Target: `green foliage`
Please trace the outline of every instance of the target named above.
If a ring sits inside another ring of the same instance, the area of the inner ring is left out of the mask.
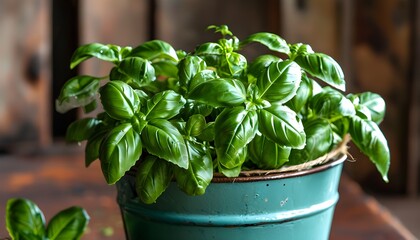
[[[85,210],[79,207],[71,207],[61,211],[54,216],[47,226],[42,212],[35,203],[27,199],[19,198],[8,200],[6,211],[6,226],[10,235],[13,240],[75,240],[80,239],[84,232],[89,221],[89,217]]]
[[[90,110],[94,107],[99,93],[103,111],[95,118],[82,119],[70,124],[67,139],[76,142],[87,140],[86,151],[86,166],[99,158],[105,178],[110,185],[119,180],[133,165],[138,164],[137,179],[137,192],[143,202],[154,203],[171,181],[175,180],[181,189],[191,195],[202,195],[216,171],[230,177],[236,177],[243,168],[275,169],[312,160],[329,152],[349,133],[355,143],[372,161],[386,181],[389,164],[389,150],[385,138],[377,125],[384,119],[385,103],[379,95],[370,92],[357,94],[342,95],[345,88],[344,74],[338,63],[328,55],[316,52],[309,45],[301,43],[290,44],[276,34],[263,32],[253,34],[240,41],[226,25],[208,27],[222,36],[219,40],[200,44],[190,53],[175,49],[168,43],[158,40],[148,41],[134,48],[94,43],[82,46],[76,50],[71,61],[71,68],[92,57],[113,63],[108,77],[76,76],[65,84],[57,102],[57,110],[62,112],[79,107]],[[258,56],[250,63],[241,51],[255,43],[265,46],[274,53]]]

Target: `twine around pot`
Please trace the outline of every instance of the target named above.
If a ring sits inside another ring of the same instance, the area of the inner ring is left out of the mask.
[[[350,135],[346,135],[343,140],[338,146],[328,153],[318,158],[301,164],[288,166],[284,166],[278,169],[268,170],[249,170],[240,172],[239,177],[261,176],[281,173],[302,171],[310,169],[315,166],[321,165],[336,159],[341,156],[348,154],[348,147],[347,145],[351,139]],[[215,173],[214,176],[216,178],[220,177],[221,178],[225,178],[225,176],[219,173]]]

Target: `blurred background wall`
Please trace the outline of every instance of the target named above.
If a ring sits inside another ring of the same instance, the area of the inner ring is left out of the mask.
[[[54,102],[63,83],[77,73],[106,75],[109,66],[90,60],[77,69],[70,71],[69,62],[72,52],[81,44],[92,42],[110,43],[121,45],[137,45],[150,39],[159,38],[171,43],[174,47],[190,51],[201,41],[215,40],[214,34],[204,31],[209,24],[227,24],[240,39],[254,32],[265,31],[277,33],[290,42],[307,42],[317,51],[331,55],[344,67],[349,92],[372,91],[381,94],[387,102],[387,115],[381,126],[389,142],[392,158],[389,184],[384,184],[370,163],[353,146],[350,150],[358,164],[346,163],[346,171],[368,189],[383,192],[416,195],[419,191],[419,121],[420,43],[419,4],[417,0],[258,0],[118,0],[72,0],[64,1],[42,0],[0,0],[0,153],[5,154],[17,152],[51,149],[55,143],[62,140],[67,124],[81,115],[75,111],[62,115],[55,112]],[[248,53],[256,54],[257,49]]]

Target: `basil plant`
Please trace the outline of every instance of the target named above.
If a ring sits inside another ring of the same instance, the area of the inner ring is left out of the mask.
[[[83,208],[75,206],[64,209],[52,217],[47,226],[44,215],[44,214],[35,203],[28,199],[22,198],[13,198],[8,200],[6,208],[6,226],[12,240],[58,240],[62,239],[71,240],[79,240],[83,235],[90,219],[88,214]]]
[[[93,57],[114,64],[107,77],[83,76],[72,77],[64,86],[56,102],[57,111],[64,112],[73,108],[82,108],[87,112],[96,109],[98,94],[103,111],[93,118],[78,119],[68,127],[67,140],[78,142],[87,140],[85,151],[86,167],[99,158],[104,177],[109,184],[115,184],[132,166],[137,165],[136,188],[140,199],[146,203],[154,203],[173,179],[186,194],[201,195],[212,180],[214,171],[229,177],[237,177],[241,170],[258,169],[277,169],[285,165],[295,165],[315,159],[329,152],[349,134],[357,147],[371,159],[386,182],[390,159],[388,144],[378,125],[384,117],[385,101],[377,94],[368,92],[356,94],[344,95],[345,83],[343,71],[337,62],[326,54],[314,52],[308,44],[290,44],[276,34],[264,32],[255,33],[242,40],[234,36],[226,25],[208,27],[221,35],[221,40],[200,44],[190,53],[174,49],[169,43],[159,40],[152,40],[133,48],[93,43],[81,46],[74,52],[70,65],[72,69],[82,62]],[[240,51],[253,43],[262,44],[270,50],[271,54],[261,55],[250,61]]]

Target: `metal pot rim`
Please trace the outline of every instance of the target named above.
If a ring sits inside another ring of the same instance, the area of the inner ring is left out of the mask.
[[[222,183],[245,182],[249,182],[260,181],[281,179],[295,177],[317,173],[333,167],[338,165],[342,163],[347,159],[347,155],[341,153],[337,158],[320,165],[316,166],[312,168],[298,171],[280,172],[274,172],[272,170],[268,170],[264,173],[254,174],[249,174],[248,176],[246,171],[242,172],[240,176],[236,177],[226,177],[222,175],[217,175],[213,176],[212,183]]]

